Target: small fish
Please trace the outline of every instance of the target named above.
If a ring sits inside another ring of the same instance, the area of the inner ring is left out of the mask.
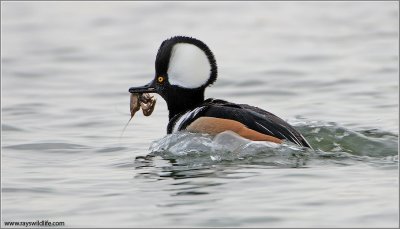
[[[154,109],[156,101],[156,98],[147,93],[142,93],[144,94],[138,93],[131,93],[130,98],[130,110],[131,116],[129,120],[125,126],[124,127],[120,136],[120,140],[125,130],[129,123],[132,119],[136,112],[140,110],[140,108],[141,108],[144,115],[149,117],[152,113]]]
[[[140,110],[139,99],[140,95],[138,94],[133,94],[133,92],[130,96],[130,107],[131,119],[132,119],[136,112]]]
[[[144,115],[146,116],[150,116],[152,113],[154,109],[156,101],[156,98],[147,93],[140,94],[132,93],[130,97],[130,107],[131,119],[135,114],[136,112],[140,110],[140,108],[141,108]]]
[[[145,116],[150,116],[152,113],[154,109],[156,101],[156,98],[147,93],[144,93],[139,96],[140,107],[142,108],[142,111]]]

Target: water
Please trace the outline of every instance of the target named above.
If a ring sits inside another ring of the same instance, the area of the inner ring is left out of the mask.
[[[2,2],[2,221],[19,221],[40,220],[63,221],[67,227],[235,227],[399,227],[398,151],[399,21],[398,2],[217,2]],[[286,143],[282,145],[250,142],[228,133],[213,137],[187,133],[165,136],[168,115],[165,102],[159,97],[153,116],[145,117],[138,113],[131,122],[123,136],[119,138],[124,125],[129,118],[129,87],[145,84],[154,76],[154,61],[157,48],[163,40],[174,35],[191,35],[206,42],[215,53],[219,69],[219,80],[206,91],[206,96],[259,106],[287,120],[303,133],[315,150],[308,150]]]

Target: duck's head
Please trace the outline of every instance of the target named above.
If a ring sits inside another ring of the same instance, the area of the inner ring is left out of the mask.
[[[194,38],[181,36],[176,36],[162,42],[157,54],[155,65],[155,75],[151,82],[142,87],[131,87],[129,90],[130,93],[157,93],[163,97],[167,103],[171,118],[176,114],[196,106],[204,101],[204,89],[215,82],[217,78],[217,65],[213,54],[206,44],[201,41]]]

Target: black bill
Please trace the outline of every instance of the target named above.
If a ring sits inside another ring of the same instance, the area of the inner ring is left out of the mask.
[[[129,92],[132,93],[156,93],[156,90],[154,86],[154,81],[151,82],[143,86],[135,87],[133,87],[129,88]]]

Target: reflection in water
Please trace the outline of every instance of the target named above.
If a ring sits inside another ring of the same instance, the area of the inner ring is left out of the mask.
[[[217,165],[201,164],[197,164],[195,163],[191,165],[183,164],[178,163],[179,159],[169,158],[163,158],[159,156],[153,155],[149,155],[145,156],[139,156],[135,158],[134,168],[139,172],[134,178],[159,178],[161,179],[166,178],[181,179],[201,177],[214,177],[223,176],[223,171]],[[193,156],[192,159],[197,160]]]

